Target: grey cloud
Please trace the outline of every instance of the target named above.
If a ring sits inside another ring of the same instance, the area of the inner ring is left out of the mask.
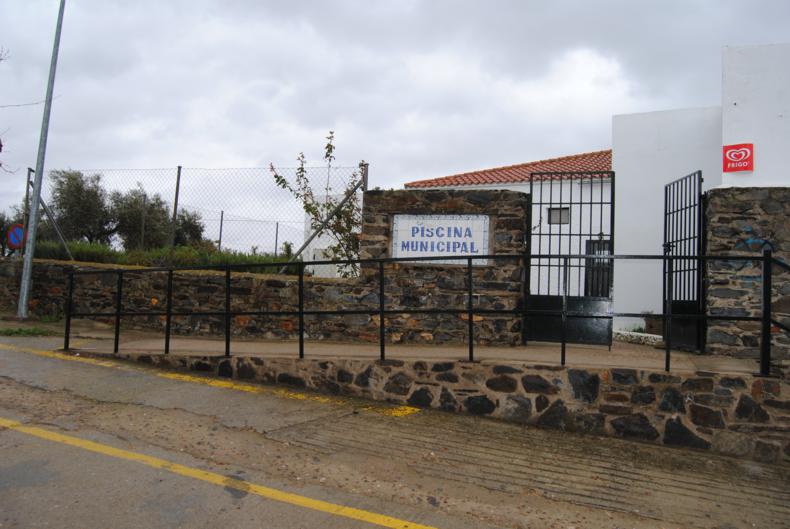
[[[611,113],[718,104],[721,46],[786,40],[790,19],[790,3],[769,1],[552,1],[382,1],[320,0],[295,2],[242,0],[112,1],[69,0],[67,7],[46,167],[84,167],[265,166],[270,161],[290,166],[299,150],[319,162],[326,130],[337,130],[339,162],[350,166],[363,158],[371,162],[371,183],[385,187],[397,186],[406,180],[609,147]],[[0,3],[0,45],[11,50],[11,59],[0,65],[0,105],[43,98],[56,11],[53,1],[10,1]],[[14,176],[2,175],[9,184],[0,188],[0,209],[20,200],[24,167],[34,164],[42,108],[0,109],[0,132],[5,130],[3,164],[21,171]]]

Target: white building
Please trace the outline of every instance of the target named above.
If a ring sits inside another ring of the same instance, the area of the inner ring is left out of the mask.
[[[579,254],[610,253],[612,198],[611,187],[611,150],[604,150],[459,174],[439,178],[406,183],[406,189],[439,189],[443,188],[474,189],[501,189],[532,193],[532,209],[530,250],[531,254]],[[530,277],[530,290],[531,294],[558,295],[563,293],[564,285],[561,259],[533,259]],[[609,298],[609,274],[604,270],[594,275],[587,274],[583,263],[576,261],[569,263],[568,296],[589,294]]]
[[[663,185],[699,169],[704,177],[703,190],[721,186],[790,186],[790,165],[786,162],[790,148],[790,43],[758,46],[728,47],[723,49],[721,106],[613,116],[612,124],[613,168],[617,176],[616,199],[616,254],[653,254],[662,252],[663,234]],[[638,265],[617,261],[614,272],[614,299],[616,312],[662,312],[661,264],[657,262]],[[723,145],[753,144],[754,171],[723,172]],[[620,321],[618,327],[628,327],[634,321]]]
[[[723,62],[721,106],[661,111],[614,116],[612,122],[612,151],[600,151],[407,183],[409,189],[453,188],[464,189],[507,189],[530,193],[530,174],[536,172],[615,171],[615,198],[614,250],[616,254],[662,254],[664,238],[664,186],[690,173],[702,170],[703,190],[719,186],[790,186],[790,165],[786,159],[790,150],[790,44],[723,48]],[[606,207],[597,211],[594,205],[577,212],[572,205],[571,190],[578,197],[606,196],[611,186],[607,178],[597,178],[583,184],[560,175],[542,192],[551,194],[551,206],[533,208],[531,253],[585,253],[591,248],[600,252],[594,241],[604,239],[611,232]],[[617,261],[614,270],[614,311],[619,312],[662,312],[662,263],[658,262]],[[752,144],[753,171],[723,172],[723,145]],[[556,264],[548,278],[532,268],[530,293],[561,293],[562,283]],[[583,263],[578,263],[577,277],[571,272],[569,295],[588,295],[591,289],[584,287]],[[639,320],[623,320],[614,322],[619,329],[641,324]],[[533,203],[544,204],[543,200],[533,192]]]

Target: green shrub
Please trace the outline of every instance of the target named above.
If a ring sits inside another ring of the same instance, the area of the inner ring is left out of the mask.
[[[115,250],[108,246],[96,243],[78,242],[69,242],[69,249],[76,261],[103,263],[123,263],[123,252]],[[51,241],[41,241],[36,243],[35,258],[67,260],[68,256],[63,246],[59,242]]]
[[[134,265],[152,267],[166,267],[213,266],[249,264],[265,264],[286,261],[286,256],[275,257],[270,254],[247,253],[232,251],[217,251],[211,248],[203,247],[181,246],[172,249],[168,247],[148,250],[138,250],[127,252],[116,250],[106,245],[81,242],[70,242],[68,247],[76,261],[113,264]],[[49,241],[41,241],[36,244],[35,257],[45,259],[68,260],[68,256],[60,243]],[[275,266],[249,268],[247,271],[255,273],[279,273],[280,267]],[[298,269],[294,264],[288,267],[287,274],[298,274]]]

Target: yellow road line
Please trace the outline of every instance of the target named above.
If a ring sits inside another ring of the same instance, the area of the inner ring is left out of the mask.
[[[110,361],[61,353],[54,351],[15,346],[15,345],[4,343],[0,343],[0,349],[5,349],[19,352],[28,353],[40,356],[62,360],[84,363],[118,369],[122,369],[126,366]]]
[[[338,398],[290,390],[285,388],[272,388],[226,380],[213,379],[207,377],[167,372],[158,372],[154,373],[149,369],[140,368],[115,361],[79,356],[40,349],[26,348],[0,342],[0,348],[21,352],[29,353],[39,356],[61,360],[78,362],[116,369],[121,369],[145,372],[161,378],[250,393],[273,395],[282,398],[315,402],[325,404],[337,404],[346,405],[348,402]],[[361,408],[362,410],[393,417],[402,417],[421,412],[420,408],[405,405],[401,406],[385,406],[369,405]]]
[[[0,417],[0,426],[49,441],[63,444],[100,454],[141,464],[223,487],[227,487],[257,495],[264,498],[342,517],[357,520],[392,529],[436,529],[435,527],[419,524],[364,510],[323,501],[238,479],[228,477],[215,473],[171,462],[163,459],[121,449],[100,443],[71,436],[32,426],[28,426],[16,421]]]

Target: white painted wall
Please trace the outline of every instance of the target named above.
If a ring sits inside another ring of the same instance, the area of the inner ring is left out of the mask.
[[[703,170],[704,190],[720,185],[722,180],[721,142],[722,116],[720,107],[710,107],[613,116],[612,126],[613,166],[616,176],[615,254],[661,254],[663,241],[663,217],[664,185],[697,170]],[[660,261],[638,262],[616,261],[614,276],[614,306],[616,312],[661,312],[662,284],[662,266]],[[643,323],[639,320],[616,319],[615,328],[624,329]]]
[[[725,47],[723,53],[722,102],[722,144],[754,143],[755,152],[755,171],[749,172],[723,173],[722,186],[733,187],[760,186],[790,186],[790,44],[767,45],[738,47]]]

